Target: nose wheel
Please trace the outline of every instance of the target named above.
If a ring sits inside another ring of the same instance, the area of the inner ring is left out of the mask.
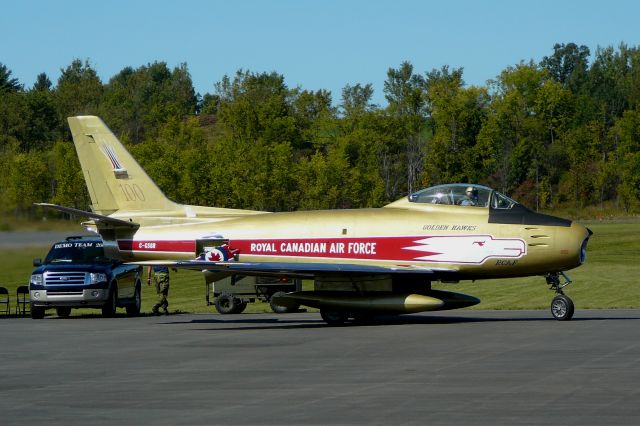
[[[566,321],[571,319],[574,313],[574,305],[571,299],[565,295],[559,294],[552,299],[551,306],[551,312],[554,318],[560,321]]]
[[[556,296],[552,299],[551,306],[551,311],[552,315],[556,320],[563,321],[567,321],[571,319],[574,313],[574,303],[569,297],[564,294],[562,289],[572,282],[570,278],[563,272],[550,274],[545,276],[547,282],[550,286],[550,289],[556,291]],[[560,282],[560,276],[564,277],[565,283]]]

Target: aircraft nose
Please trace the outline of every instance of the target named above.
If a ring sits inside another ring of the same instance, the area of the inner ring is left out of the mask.
[[[589,238],[593,235],[593,233],[590,228],[585,228],[585,229],[587,233],[584,237],[581,244],[579,257],[580,263],[580,264],[584,264],[586,262],[587,254],[587,246]]]
[[[587,246],[589,239],[593,233],[590,229],[573,221],[569,228],[566,228],[558,234],[562,257],[564,260],[562,266],[561,266],[563,270],[568,270],[579,266],[585,263],[587,259]]]

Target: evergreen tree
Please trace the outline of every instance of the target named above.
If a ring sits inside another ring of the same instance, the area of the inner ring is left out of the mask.
[[[19,83],[17,78],[11,78],[12,71],[7,68],[4,64],[0,63],[0,94],[3,92],[17,92],[22,90],[22,85]]]

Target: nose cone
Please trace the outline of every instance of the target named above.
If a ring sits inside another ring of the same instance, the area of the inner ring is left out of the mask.
[[[587,244],[589,239],[593,233],[589,228],[585,228],[587,232],[587,234],[583,239],[582,244],[581,242],[580,257],[580,264],[582,264],[586,262],[587,254]]]
[[[571,268],[579,266],[586,262],[587,254],[587,244],[589,239],[593,233],[591,230],[579,224],[574,222],[568,230],[566,237],[561,243],[561,247],[566,247],[564,250],[570,255],[571,259],[574,263]]]

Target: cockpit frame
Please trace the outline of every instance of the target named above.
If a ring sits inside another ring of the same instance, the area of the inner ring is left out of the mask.
[[[413,203],[466,206],[472,207],[498,209],[510,209],[519,204],[510,198],[488,187],[482,185],[461,183],[445,184],[426,188],[409,195],[408,200]]]

